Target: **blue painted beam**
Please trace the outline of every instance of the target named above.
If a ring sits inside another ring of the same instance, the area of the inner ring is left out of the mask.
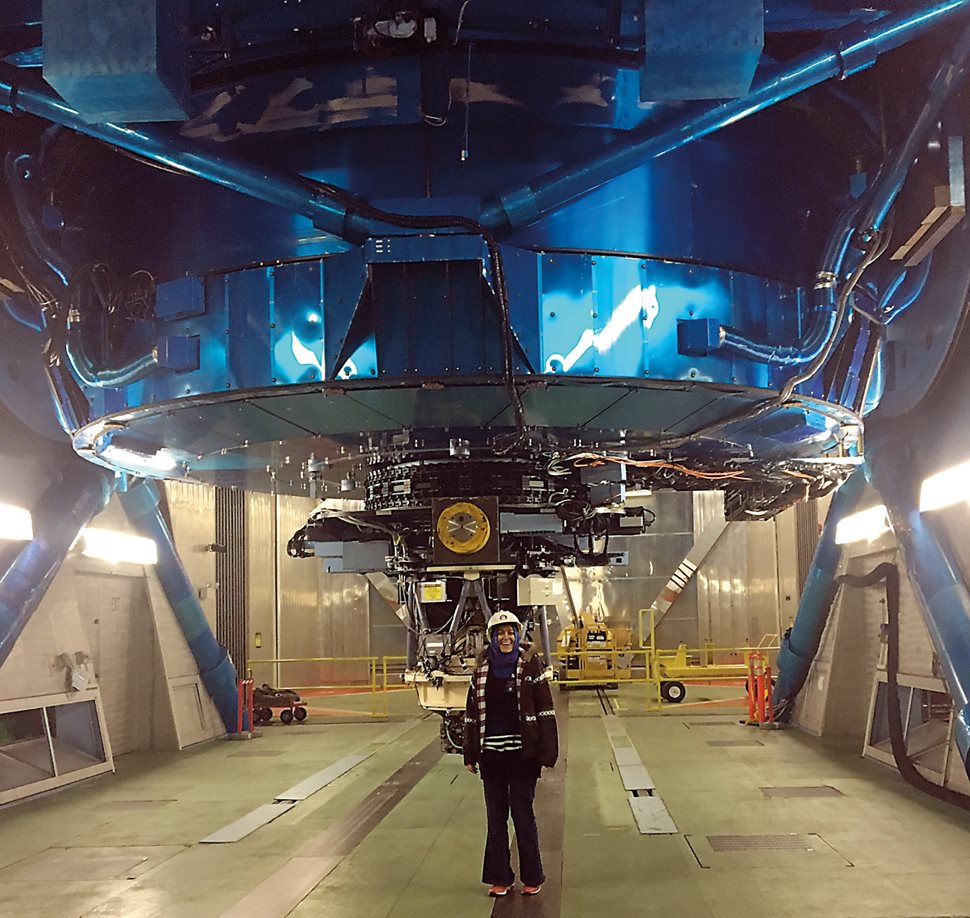
[[[160,510],[160,494],[154,482],[145,480],[120,495],[121,502],[130,521],[141,535],[154,541],[158,551],[156,571],[170,605],[197,664],[202,681],[214,702],[227,731],[233,734],[237,729],[237,672],[225,648],[218,643],[210,628],[196,594],[179,557],[171,534]]]
[[[26,544],[0,578],[0,666],[6,660],[31,616],[40,603],[82,528],[104,509],[115,487],[115,479],[97,468],[78,461],[70,461],[64,469],[63,477],[49,488],[32,512],[34,539]]]
[[[859,467],[842,485],[833,497],[813,559],[813,563],[801,595],[794,623],[788,634],[784,636],[777,659],[778,675],[774,691],[775,703],[780,705],[795,698],[802,687],[817,652],[837,588],[835,580],[842,557],[842,548],[834,542],[838,523],[854,511],[866,485],[864,470]]]
[[[530,182],[500,193],[484,210],[480,222],[497,233],[507,233],[529,224],[651,159],[662,156],[832,78],[843,78],[872,65],[880,54],[900,46],[970,11],[970,0],[938,0],[909,11],[835,33],[823,46],[787,62],[782,68],[757,76],[750,94],[694,111],[657,133],[652,125],[633,131],[590,158],[561,167]]]
[[[873,481],[884,501],[916,596],[923,611],[923,616],[945,681],[954,705],[954,736],[966,770],[970,776],[970,592],[954,552],[933,526],[932,514],[923,515],[918,510],[919,469],[905,443],[897,436],[879,440],[869,459]]]
[[[195,142],[185,140],[176,133],[159,128],[108,123],[90,124],[75,110],[48,91],[22,82],[22,75],[6,70],[6,77],[0,77],[0,110],[29,113],[135,154],[151,162],[278,206],[307,217],[319,228],[352,244],[360,244],[370,233],[369,224],[336,200],[314,189],[301,178],[224,154],[207,151]]]

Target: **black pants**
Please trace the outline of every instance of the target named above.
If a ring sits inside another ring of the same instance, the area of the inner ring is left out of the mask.
[[[487,837],[484,858],[482,881],[490,885],[511,885],[515,880],[510,861],[508,822],[510,811],[515,829],[521,878],[524,885],[537,886],[545,881],[539,848],[538,830],[533,808],[537,776],[535,771],[529,770],[513,777],[487,772],[484,768],[482,774],[487,817]]]

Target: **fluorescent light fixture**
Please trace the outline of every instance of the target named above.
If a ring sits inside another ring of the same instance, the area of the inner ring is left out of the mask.
[[[845,517],[837,525],[835,539],[836,544],[842,545],[862,541],[872,541],[882,534],[891,530],[886,507],[881,504]]]
[[[965,462],[927,478],[923,483],[920,494],[920,511],[934,510],[960,503],[970,501],[970,462]]]
[[[152,454],[139,453],[125,448],[112,445],[108,445],[97,453],[98,457],[109,463],[126,468],[132,467],[164,472],[174,470],[178,464],[175,458],[169,453],[159,450]]]
[[[0,539],[15,541],[29,541],[33,539],[32,520],[31,513],[25,509],[0,502]]]
[[[123,562],[144,565],[155,565],[158,559],[157,546],[153,540],[112,530],[93,528],[84,528],[82,542],[83,546],[82,553],[86,556],[100,559],[115,564]]]

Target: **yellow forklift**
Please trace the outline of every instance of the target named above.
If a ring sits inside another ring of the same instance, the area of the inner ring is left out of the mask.
[[[562,630],[560,637],[559,668],[559,687],[561,692],[574,685],[617,687],[617,678],[628,679],[630,675],[630,653],[620,653],[615,634],[604,622],[597,620],[590,611],[581,614],[576,623]]]

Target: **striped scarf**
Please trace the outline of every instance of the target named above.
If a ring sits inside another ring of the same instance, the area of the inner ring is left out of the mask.
[[[486,728],[486,701],[485,697],[486,685],[490,665],[487,658],[482,661],[474,676],[475,698],[478,710],[479,746],[480,750],[491,748],[486,742],[485,732]],[[520,653],[515,670],[516,698],[520,697],[523,674],[524,661]],[[518,737],[518,748],[521,748],[521,737]],[[495,737],[496,740],[504,738]]]

